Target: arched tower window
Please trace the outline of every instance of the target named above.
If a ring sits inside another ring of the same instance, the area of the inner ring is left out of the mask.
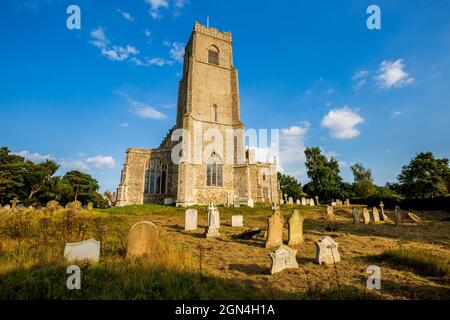
[[[211,121],[213,122],[217,122],[218,120],[218,108],[216,104],[215,104],[211,106]]]
[[[210,46],[210,48],[208,50],[208,63],[215,65],[219,65],[219,51],[217,47],[215,46]]]
[[[223,167],[221,159],[216,153],[214,153],[208,158],[207,162],[206,183],[207,186],[222,187],[223,185]]]
[[[167,191],[167,174],[168,168],[167,164],[162,161],[163,160],[154,159],[148,164],[145,175],[144,194],[165,194]]]

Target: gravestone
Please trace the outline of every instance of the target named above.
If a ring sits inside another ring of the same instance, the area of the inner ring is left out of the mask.
[[[284,200],[282,199],[280,199],[280,205],[283,205],[284,204]]]
[[[288,196],[286,192],[284,195],[284,200],[287,205],[288,203]]]
[[[322,236],[316,244],[316,260],[320,266],[323,263],[328,264],[332,264],[336,263],[340,261],[340,257],[338,249],[338,243],[328,236]]]
[[[172,205],[176,202],[172,199],[174,198],[170,198],[171,197],[167,198],[164,198],[164,205]]]
[[[347,199],[345,201],[345,206],[348,207],[350,206],[350,201],[351,200]]]
[[[301,203],[301,202],[298,198],[296,201],[296,205],[300,205]]]
[[[331,204],[332,208],[333,207],[337,206],[337,204],[334,200]]]
[[[82,208],[82,203],[79,201],[75,201],[67,203],[66,207],[64,208],[73,210],[77,211],[80,211]]]
[[[288,204],[292,205],[293,203],[293,199],[294,198],[290,197],[288,199]]]
[[[268,227],[266,243],[266,248],[276,247],[282,245],[283,243],[283,233],[284,219],[282,215],[281,211],[277,210],[273,214],[268,220]]]
[[[237,196],[235,196],[233,200],[233,206],[236,208],[240,208],[240,198]]]
[[[409,218],[416,222],[422,222],[422,219],[415,214],[411,212],[408,212],[407,214]]]
[[[198,213],[197,209],[187,209],[185,212],[185,231],[192,231],[197,230],[198,218]]]
[[[308,205],[307,204],[306,200],[303,196],[301,200],[301,205],[304,206]]]
[[[358,209],[357,208],[353,208],[352,213],[353,217],[353,221],[355,224],[359,224],[360,222],[360,213]]]
[[[376,207],[373,207],[372,211],[372,215],[373,217],[374,223],[379,223],[380,217],[378,210]]]
[[[331,206],[327,206],[325,218],[328,220],[330,220],[334,219],[334,214],[333,207]]]
[[[89,211],[93,210],[93,206],[94,207],[92,202],[88,202],[87,206],[87,210],[91,210]]]
[[[3,209],[6,210],[10,210],[11,208],[12,207],[8,204],[4,206]]]
[[[253,199],[248,199],[247,204],[248,207],[253,208],[254,208],[254,203]]]
[[[399,206],[396,206],[394,212],[394,221],[397,226],[400,225],[402,225],[403,219],[402,215],[402,211]]]
[[[316,205],[320,205],[319,201],[319,197],[316,195],[315,197]]]
[[[367,208],[363,208],[363,216],[364,222],[366,225],[370,223],[370,214]]]
[[[306,205],[309,205],[309,199],[306,199],[305,201]]]
[[[297,251],[285,245],[281,245],[280,247],[273,252],[270,253],[270,257],[272,258],[272,263],[271,274],[279,272],[285,269],[294,268],[298,268],[298,264],[296,260],[296,255]]]
[[[381,210],[381,220],[388,220],[388,218],[385,214],[384,211],[384,204],[381,200],[379,206]]]
[[[232,218],[232,227],[242,227],[244,226],[243,221],[243,215],[233,215]]]
[[[313,199],[311,198],[309,201],[309,205],[312,206],[316,205],[315,204]]]
[[[298,245],[304,242],[303,235],[303,226],[304,218],[302,217],[297,209],[294,209],[292,213],[292,214],[288,220],[288,244],[289,246],[293,246]]]
[[[219,212],[212,202],[208,207],[208,226],[206,230],[206,238],[215,238],[220,237],[219,228],[220,230],[220,217]]]
[[[90,239],[85,241],[72,243],[67,243],[65,247],[64,254],[65,259],[70,262],[86,260],[90,260],[94,262],[98,262],[100,255],[100,242],[94,239]]]
[[[127,252],[127,257],[138,256],[151,255],[156,251],[156,247],[158,236],[158,229],[155,224],[149,221],[143,221],[137,223],[131,227],[128,235]]]

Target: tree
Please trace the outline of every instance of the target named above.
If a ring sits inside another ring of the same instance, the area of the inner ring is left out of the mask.
[[[74,170],[66,173],[62,178],[58,186],[59,192],[63,201],[80,201],[84,203],[88,201],[98,201],[98,195],[97,191],[99,188],[99,183],[88,174],[83,173],[79,171]]]
[[[373,183],[372,173],[370,169],[366,169],[361,163],[357,163],[351,166],[354,177],[354,184],[353,184],[356,195],[360,197],[367,197],[375,192],[375,187]]]
[[[10,201],[15,198],[26,198],[25,183],[24,178],[26,175],[26,163],[23,157],[11,154],[7,147],[2,147],[0,150],[0,204],[2,203],[9,204]]]
[[[329,159],[324,155],[321,152],[320,148],[306,148],[305,150],[307,173],[311,181],[308,185],[308,193],[311,197],[316,195],[325,200],[330,200],[341,195],[340,187],[342,182],[340,175],[339,165],[336,159],[332,157]]]
[[[449,158],[436,159],[431,152],[423,152],[418,154],[411,160],[409,164],[402,167],[402,171],[398,177],[400,192],[407,197],[430,198],[448,194],[447,186],[450,179]]]
[[[299,199],[301,196],[303,192],[302,191],[301,184],[297,181],[295,177],[285,174],[278,172],[278,177],[283,198],[286,193],[288,197],[292,197],[294,199]]]
[[[52,176],[55,174],[59,167],[55,162],[50,160],[46,160],[45,162],[39,163],[34,163],[30,161],[26,161],[26,169],[27,173],[25,177],[25,183],[28,195],[28,199],[31,199],[34,195],[42,190],[44,186],[52,183]]]

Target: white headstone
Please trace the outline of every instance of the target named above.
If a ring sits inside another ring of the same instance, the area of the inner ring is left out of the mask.
[[[296,201],[297,206],[298,205],[302,204],[301,203],[301,202],[298,198]]]
[[[293,204],[293,199],[294,198],[290,197],[288,199],[288,204],[292,204],[291,205]]]
[[[273,274],[289,268],[298,268],[298,264],[296,260],[296,255],[297,251],[285,245],[281,245],[280,247],[273,252],[270,253],[270,257],[272,258],[272,263],[271,274]]]
[[[243,221],[243,216],[241,215],[233,215],[232,218],[232,227],[242,227],[244,226]]]
[[[303,198],[301,200],[301,204],[304,206],[308,205],[307,204],[306,200],[307,202],[307,199]]]
[[[247,204],[248,207],[253,208],[254,208],[254,203],[253,199],[248,199]]]
[[[315,199],[310,199],[309,201],[309,205],[312,206],[314,206],[315,205],[314,200]]]
[[[198,213],[197,209],[187,209],[185,213],[185,231],[192,231],[197,230]]]
[[[98,262],[100,255],[100,242],[94,239],[90,239],[85,241],[73,243],[67,243],[65,247],[64,253],[64,257],[67,261],[72,262],[78,260],[80,261],[85,260],[92,260],[90,261]]]
[[[12,207],[8,204],[4,206],[3,209],[6,210],[10,210],[11,208]]]
[[[316,260],[319,265],[323,263],[328,264],[332,264],[336,263],[340,261],[340,257],[338,249],[338,243],[328,236],[320,237],[320,240],[316,244]]]
[[[334,200],[331,204],[333,207],[337,206],[337,204]]]
[[[370,214],[367,208],[363,208],[363,216],[364,222],[365,224],[369,224],[370,222]]]
[[[305,203],[307,203],[304,205],[309,205],[309,199],[305,199]]]

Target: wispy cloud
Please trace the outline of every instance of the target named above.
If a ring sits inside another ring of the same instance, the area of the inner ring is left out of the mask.
[[[131,22],[134,21],[134,17],[129,13],[121,10],[122,9],[117,9],[117,12],[122,15],[122,17]]]
[[[46,160],[50,160],[53,158],[49,155],[42,155],[38,153],[32,153],[28,151],[24,150],[23,151],[17,152],[12,152],[11,154],[20,156],[28,160],[35,162],[42,162]]]
[[[330,135],[332,138],[341,139],[339,140],[350,139],[359,136],[361,132],[354,127],[364,121],[362,117],[357,114],[356,110],[352,110],[346,106],[338,109],[334,109],[330,110],[328,114],[324,116],[321,122],[321,126],[330,129]]]
[[[172,43],[166,40],[166,41],[163,42],[163,45],[168,47],[170,48],[169,51],[170,57],[174,60],[182,64],[185,51],[185,47],[184,43],[174,42]]]
[[[116,162],[114,158],[110,156],[106,156],[98,155],[100,156],[90,157],[85,160],[86,163],[92,165],[96,168],[101,170],[107,168],[112,168],[115,166]]]
[[[107,38],[103,27],[99,27],[90,33],[92,38],[91,44],[100,49],[102,55],[113,61],[126,61],[129,57],[133,57],[139,54],[139,51],[135,47],[131,45],[123,46],[112,45],[108,38]]]
[[[375,78],[379,87],[383,89],[388,89],[396,87],[403,87],[408,85],[414,82],[414,78],[413,78],[404,70],[405,66],[402,59],[399,59],[395,61],[382,61],[379,67],[377,74]]]
[[[131,112],[137,115],[141,118],[148,119],[154,119],[159,120],[168,118],[166,117],[168,116],[159,111],[154,107],[148,104],[138,101],[131,97],[127,94],[121,91],[118,91],[117,94],[118,94],[127,100],[127,101],[130,105],[131,109]]]
[[[402,116],[404,113],[404,111],[392,111],[391,114],[391,118],[396,118]]]
[[[367,78],[369,74],[369,71],[362,69],[364,70],[359,70],[354,73],[351,78],[353,81],[355,90],[358,90],[364,86],[367,82]]]
[[[149,12],[151,16],[155,19],[161,19],[162,17],[161,13],[160,12],[161,9],[167,9],[169,8],[169,4],[168,0],[145,0],[146,3],[150,5],[150,10]]]

